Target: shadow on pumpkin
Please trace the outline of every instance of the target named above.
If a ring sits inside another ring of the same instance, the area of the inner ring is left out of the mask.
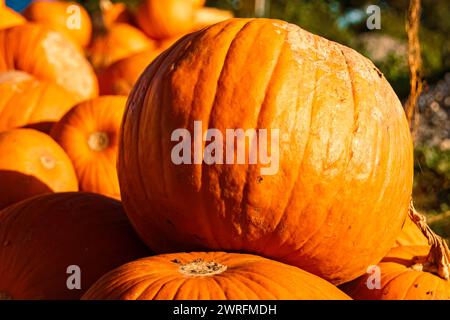
[[[24,127],[24,128],[28,128],[37,130],[44,133],[49,134],[53,126],[56,122],[51,122],[47,121],[49,122],[42,122],[30,124]]]
[[[0,210],[10,205],[20,201],[40,194],[53,193],[53,190],[47,185],[40,180],[33,176],[14,171],[4,170],[0,170]]]

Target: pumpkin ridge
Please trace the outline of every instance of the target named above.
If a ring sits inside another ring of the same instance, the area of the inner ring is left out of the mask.
[[[314,83],[310,111],[310,117],[308,135],[306,141],[302,159],[299,163],[299,169],[294,183],[291,189],[289,199],[285,208],[283,211],[282,217],[286,216],[291,204],[294,197],[294,191],[299,183],[303,165],[305,160],[305,155],[310,146],[312,133],[311,135],[313,121],[314,117],[314,111],[316,104],[317,93],[318,73],[318,67],[315,63]],[[301,251],[304,246],[314,234],[312,232],[311,235],[301,243],[297,245],[297,247],[294,251],[294,253]],[[317,58],[317,52],[316,54],[317,46],[317,40],[315,36],[313,37],[314,41],[315,55]],[[283,260],[293,253],[286,253],[288,254],[278,257]],[[301,220],[301,215],[299,215],[297,220]],[[287,239],[281,244],[284,245]],[[280,222],[283,220],[281,218]],[[278,231],[279,229],[275,230]]]
[[[218,90],[220,83],[227,61],[229,58],[230,50],[233,44],[236,40],[237,35],[252,21],[250,20],[245,23],[237,30],[235,32],[228,44],[226,50],[224,50],[223,61],[221,64],[221,68],[218,74],[217,80],[215,82],[215,89],[211,104],[207,118],[208,128],[212,127],[212,121],[211,116],[215,107],[217,100],[217,96]],[[200,190],[202,190],[202,196],[208,191],[203,188],[208,183],[205,183],[205,172],[207,168],[206,164],[202,163],[201,168],[199,171],[200,175],[199,179],[200,183]],[[211,231],[212,238],[211,238],[218,247],[222,247],[220,237],[215,233]],[[219,201],[224,202],[225,198],[223,192],[223,188],[220,187],[222,179],[220,175],[218,175],[218,180],[220,193],[220,197]],[[229,30],[226,28],[233,23],[230,21],[223,26],[221,31],[219,32],[217,36]],[[207,230],[213,230],[214,219],[207,219],[203,220],[206,221],[210,224]],[[206,141],[204,141],[202,145],[203,150],[205,149]],[[191,108],[188,119],[191,119],[191,114],[192,110]],[[202,210],[206,215],[207,209]]]
[[[277,51],[278,51],[277,57],[272,69],[270,72],[272,74],[268,78],[264,92],[264,96],[260,107],[258,111],[256,122],[256,126],[255,130],[260,129],[263,117],[266,112],[267,114],[268,104],[268,97],[269,89],[272,84],[274,80],[274,76],[281,59],[285,45],[285,42],[287,38],[287,31],[284,34],[284,39],[281,43]],[[246,211],[249,203],[248,199],[250,192],[251,187],[250,174],[254,171],[258,170],[259,165],[252,167],[248,164],[246,164],[246,175],[244,183],[242,190],[242,195],[239,207],[241,211]],[[248,223],[244,223],[244,216],[240,214],[240,224],[247,227],[248,232]],[[260,244],[263,249],[264,247],[270,237],[266,237],[266,241]],[[265,26],[262,25],[259,29],[260,33]],[[274,229],[276,229],[277,225],[276,223]],[[254,140],[257,137],[253,137]]]

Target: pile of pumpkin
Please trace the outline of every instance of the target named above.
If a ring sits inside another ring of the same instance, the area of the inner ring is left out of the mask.
[[[202,1],[174,0],[143,0],[135,12],[128,11],[124,6],[103,1],[103,32],[92,32],[90,17],[82,7],[65,1],[37,1],[24,11],[24,18],[0,3],[0,220],[0,299],[351,299],[450,299],[448,246],[429,229],[410,203],[413,175],[412,142],[402,106],[386,79],[370,61],[351,49],[312,34],[284,21],[264,19],[230,19],[230,13],[202,7]],[[284,140],[279,145],[279,171],[273,175],[260,175],[264,164],[174,164],[171,160],[173,130],[184,128],[192,132],[194,121],[202,121],[203,129],[252,128],[279,128]],[[78,11],[80,19],[67,22],[67,14]],[[80,28],[69,28],[81,21]],[[73,270],[80,272],[78,281]]]

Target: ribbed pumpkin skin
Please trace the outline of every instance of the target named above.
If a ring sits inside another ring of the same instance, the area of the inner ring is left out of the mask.
[[[407,217],[400,233],[395,242],[395,246],[428,246],[428,241],[427,239],[420,230],[411,219]]]
[[[163,50],[153,49],[144,51],[118,61],[99,73],[100,90],[101,94],[125,95],[128,96],[139,77],[145,69]]]
[[[192,30],[194,19],[194,10],[195,6],[193,1],[179,0],[144,0],[141,5],[137,8],[136,16],[136,20],[140,28],[150,37],[154,39],[160,39],[169,38]]]
[[[94,39],[88,50],[89,59],[97,70],[107,67],[115,62],[142,51],[153,48],[155,44],[142,33],[141,31],[134,27],[124,23],[114,23],[107,31],[104,35],[100,35]]]
[[[82,6],[74,2],[37,0],[31,3],[24,12],[24,15],[29,21],[47,25],[51,28],[64,34],[71,39],[81,47],[85,47],[88,45],[91,38],[92,30],[92,24],[88,13]],[[70,22],[77,22],[79,18],[80,26],[70,26]],[[68,27],[68,22],[70,27]]]
[[[18,13],[11,9],[5,5],[4,0],[0,1],[0,29],[4,29],[23,24],[26,22],[25,18],[24,18]]]
[[[375,289],[369,290],[367,286],[367,276],[363,276],[341,287],[346,292],[353,298],[359,300],[450,300],[450,282],[439,277],[429,272],[412,270],[410,267],[414,264],[413,258],[417,256],[427,256],[430,250],[430,246],[400,246],[392,249],[379,265],[381,272],[381,289]]]
[[[0,212],[0,262],[0,293],[14,299],[66,299],[78,299],[97,280],[107,272],[125,263],[150,254],[134,233],[123,211],[120,202],[100,195],[85,193],[60,193],[35,197],[11,206]],[[80,266],[81,273],[81,290],[69,290],[66,285],[68,277],[67,268],[72,265]]]
[[[0,30],[0,71],[17,70],[26,72],[41,80],[57,83],[73,95],[76,100],[79,101],[94,97],[98,95],[98,84],[94,71],[88,62],[83,56],[79,48],[59,32],[53,31],[46,26],[30,23],[5,30]]]
[[[53,127],[51,135],[62,147],[71,159],[76,172],[81,190],[98,193],[116,198],[120,198],[120,191],[117,178],[116,163],[118,149],[120,126],[124,111],[127,97],[123,96],[103,96],[83,102],[72,109]],[[99,141],[92,140],[95,134],[99,134],[106,135],[106,142],[101,136]]]
[[[41,194],[55,192],[78,191],[78,182],[71,162],[69,158],[62,148],[52,139],[47,135],[33,129],[15,129],[0,133],[0,209],[19,201]]]
[[[413,169],[412,141],[401,104],[389,84],[369,60],[348,48],[321,38],[282,21],[263,19],[232,19],[187,36],[157,58],[140,78],[129,98],[122,128],[118,168],[122,200],[129,216],[141,237],[156,252],[200,251],[205,250],[243,251],[257,254],[294,265],[336,283],[343,283],[364,273],[367,266],[378,262],[392,247],[404,221],[411,196]],[[260,176],[260,165],[174,165],[171,159],[172,148],[179,142],[171,142],[172,131],[187,127],[193,136],[193,120],[202,121],[204,128],[216,128],[225,135],[226,129],[271,128],[280,129],[279,169],[277,174]]]
[[[267,259],[252,255],[220,252],[198,253],[178,253],[144,258],[124,265],[110,272],[104,276],[91,287],[81,299],[88,300],[221,300],[296,299],[319,300],[346,300],[350,298],[328,282],[300,269]],[[180,272],[180,266],[200,258],[207,262],[215,262],[228,268],[221,273],[216,275],[191,276]]]
[[[6,72],[0,72],[0,131],[26,126],[42,129],[41,130],[47,132],[54,122],[58,121],[76,103],[72,95],[62,88],[54,83],[38,81],[26,73],[18,71],[10,71]]]

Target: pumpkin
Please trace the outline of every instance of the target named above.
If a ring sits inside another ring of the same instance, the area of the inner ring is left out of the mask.
[[[136,21],[140,28],[150,37],[154,39],[161,39],[168,38],[191,31],[194,23],[194,5],[192,1],[180,0],[167,0],[163,1],[159,0],[144,0],[138,8],[136,15]]]
[[[127,262],[150,254],[134,233],[124,213],[120,202],[100,195],[81,193],[62,193],[37,196],[9,207],[0,212],[0,262],[0,297],[20,300],[77,299],[97,280],[107,272]],[[80,288],[74,287],[77,283],[75,276],[80,275]]]
[[[373,288],[376,275],[368,274],[342,286],[342,289],[355,299],[362,300],[450,300],[450,282],[428,271],[420,270],[420,265],[416,264],[415,257],[420,256],[426,256],[430,250],[430,246],[401,246],[393,248],[383,260],[378,265],[380,272],[379,276],[380,284],[379,288]]]
[[[412,140],[402,106],[386,79],[370,61],[353,50],[309,33],[298,27],[279,20],[261,19],[231,19],[186,36],[162,54],[144,71],[130,95],[123,122],[119,150],[118,171],[122,200],[127,213],[141,237],[156,253],[210,250],[236,251],[253,253],[291,264],[337,284],[351,280],[364,273],[367,266],[378,262],[392,247],[406,217],[411,195],[413,175]],[[249,146],[261,140],[257,160],[250,163]],[[243,135],[248,129],[266,129],[266,140],[261,130],[251,141]],[[217,144],[202,142],[208,131]],[[224,142],[229,128],[233,137]],[[239,144],[235,143],[237,134],[241,136]]]
[[[40,194],[53,192],[78,191],[78,186],[77,179],[71,161],[62,148],[52,139],[47,135],[33,129],[14,129],[0,133],[0,209],[19,201]]]
[[[53,29],[62,33],[72,40],[81,47],[86,47],[90,42],[92,31],[92,24],[88,12],[80,5],[74,2],[68,1],[56,1],[38,0],[33,2],[24,10],[24,16],[30,21],[46,25]]]
[[[401,232],[397,238],[394,246],[428,246],[428,241],[421,231],[413,221],[408,216],[406,219]]]
[[[128,96],[135,83],[141,74],[145,69],[163,50],[153,49],[144,51],[118,61],[99,73],[100,94],[106,94],[124,95]]]
[[[193,253],[178,253],[149,257],[128,263],[106,274],[91,287],[82,298],[86,300],[219,300],[225,299],[230,300],[309,299],[348,300],[349,298],[334,286],[322,279],[300,269],[267,259],[252,255],[245,254],[218,252],[195,252]]]
[[[38,81],[26,73],[19,71],[0,72],[0,131],[26,126],[40,129],[43,131],[48,132],[53,123],[59,120],[75,103],[75,99],[66,90],[54,83]]]
[[[98,95],[98,83],[94,72],[88,61],[84,57],[77,46],[67,39],[60,33],[52,30],[47,26],[30,23],[0,31],[0,72],[11,70],[18,70],[26,72],[36,77],[37,79],[56,83],[72,94],[77,101],[84,100]]]
[[[213,8],[204,7],[206,8],[196,9],[194,17],[194,23],[195,29],[200,29],[213,24],[229,19],[233,18],[234,14],[230,11]]]
[[[71,159],[75,169],[79,182],[80,190],[99,193],[120,199],[120,193],[116,169],[116,163],[120,126],[126,103],[126,97],[122,96],[102,96],[97,98],[83,102],[72,109],[53,127],[51,135],[62,147]]]
[[[26,22],[25,18],[24,18],[18,13],[6,6],[4,0],[0,0],[0,29],[4,29],[23,24]]]
[[[107,30],[105,34],[100,35],[94,39],[88,50],[88,55],[90,60],[96,69],[99,70],[106,67],[119,60],[127,57],[139,52],[150,49],[154,47],[154,43],[149,39],[138,29],[130,25],[122,23],[115,23]]]

